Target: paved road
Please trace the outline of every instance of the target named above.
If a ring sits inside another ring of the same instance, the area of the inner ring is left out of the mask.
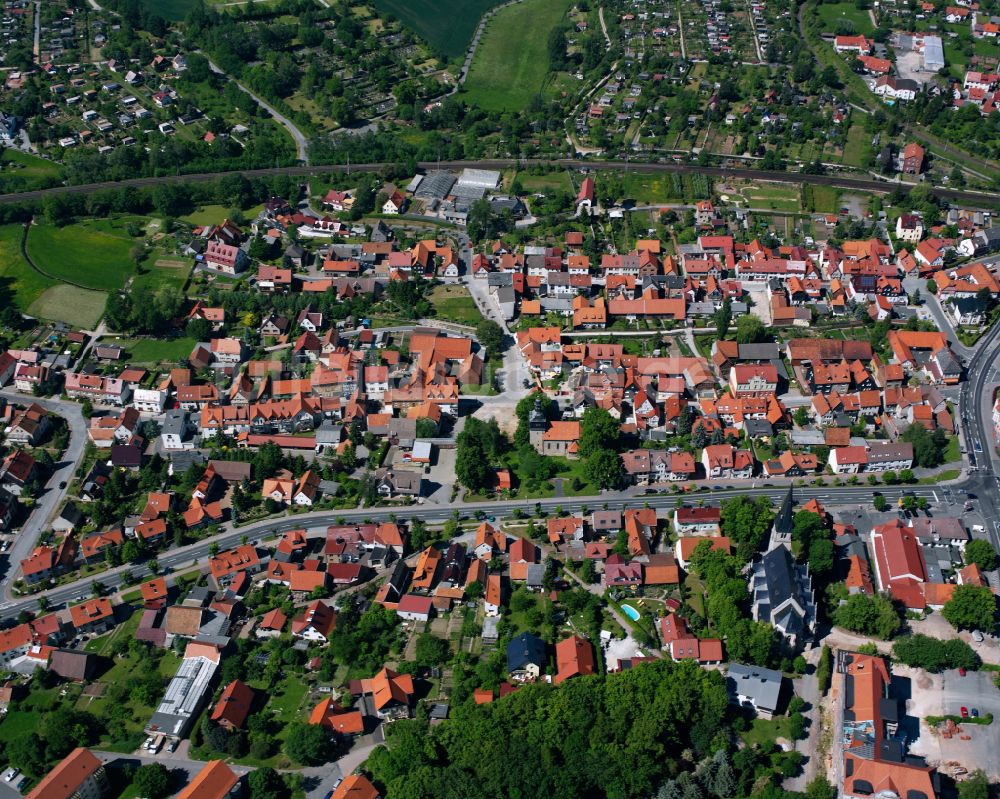
[[[288,130],[296,145],[296,157],[302,164],[308,164],[308,141],[304,135],[291,120],[284,116],[266,101],[258,95],[230,76],[209,59],[209,67],[215,73],[229,77],[239,89],[253,98],[255,102],[263,108],[280,124]]]
[[[645,163],[628,160],[546,159],[495,159],[476,161],[417,162],[417,167],[422,170],[460,170],[465,168],[502,169],[536,166],[556,166],[568,169],[584,168],[597,171],[614,171],[628,167],[632,172],[651,173],[701,174],[723,178],[733,178],[780,183],[832,186],[849,190],[888,193],[900,188],[907,190],[912,187],[906,184],[834,175],[820,175],[731,167],[708,167],[692,164],[670,163]],[[88,194],[101,189],[114,189],[128,186],[143,187],[172,182],[209,182],[231,172],[212,172],[129,179],[60,187],[0,195],[0,204],[22,202],[62,193]],[[360,172],[380,172],[390,164],[380,162],[368,164],[293,166],[234,171],[249,177],[260,177],[272,175],[305,176],[345,171]],[[937,197],[976,206],[993,205],[997,196],[988,192],[961,191],[931,186],[931,190]]]
[[[78,404],[57,399],[46,399],[29,397],[13,390],[2,390],[0,395],[9,401],[24,402],[36,402],[47,410],[62,416],[68,423],[70,435],[68,447],[55,469],[32,513],[16,536],[9,550],[0,557],[0,595],[5,601],[11,597],[11,586],[18,571],[20,561],[29,555],[34,548],[41,532],[47,527],[65,496],[67,489],[59,489],[60,484],[69,485],[82,460],[87,436],[85,423]]]
[[[376,522],[389,520],[392,515],[402,521],[419,518],[430,524],[444,524],[456,510],[462,518],[470,519],[478,512],[496,516],[508,516],[516,509],[529,514],[538,506],[549,513],[558,507],[569,513],[596,510],[606,505],[610,509],[623,509],[641,504],[660,509],[673,509],[679,496],[669,493],[649,496],[623,492],[609,492],[599,496],[546,498],[535,501],[511,500],[472,503],[458,502],[435,506],[421,505],[320,511],[259,522],[235,529],[230,526],[218,535],[162,554],[157,560],[161,570],[173,571],[204,563],[213,544],[224,550],[239,544],[244,535],[251,541],[269,540],[289,530],[307,528],[320,528],[337,523],[339,518],[350,524],[368,519]],[[131,565],[119,567],[41,592],[46,596],[52,606],[71,603],[80,595],[89,595],[92,581],[97,578],[110,592],[116,589],[131,575],[145,576],[150,573],[143,566]],[[732,496],[766,496],[776,505],[787,494],[787,482],[782,486],[777,482],[766,488],[759,481],[734,481],[727,485],[716,484],[717,491],[690,494],[690,501],[704,500],[709,506]],[[827,505],[870,502],[872,487],[859,485],[855,487],[803,487],[795,489],[796,500],[804,502],[814,498]],[[890,504],[908,492],[933,502],[941,491],[937,486],[880,487]],[[0,619],[14,619],[22,610],[37,611],[37,594],[0,604]]]

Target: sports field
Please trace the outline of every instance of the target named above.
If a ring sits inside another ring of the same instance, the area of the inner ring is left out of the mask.
[[[550,31],[563,19],[569,6],[568,0],[524,0],[497,12],[489,23],[479,44],[466,81],[463,99],[484,109],[496,111],[522,109],[545,88],[549,70],[547,43]]]
[[[373,4],[379,11],[393,16],[412,29],[430,44],[432,48],[453,58],[464,54],[484,12],[502,2],[502,0],[408,0],[373,0]]]

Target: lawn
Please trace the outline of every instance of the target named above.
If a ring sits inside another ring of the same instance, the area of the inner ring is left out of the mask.
[[[190,354],[196,343],[194,339],[187,337],[172,339],[138,339],[128,349],[133,362],[152,364],[164,362],[175,362],[182,358],[186,358]]]
[[[0,157],[0,191],[7,193],[39,189],[59,185],[62,181],[62,170],[59,165],[46,159],[16,150],[6,149]]]
[[[57,284],[47,290],[27,308],[27,313],[38,318],[61,321],[71,326],[87,330],[95,329],[104,312],[107,296],[106,292],[87,290],[65,284]]]
[[[777,211],[798,212],[802,210],[802,204],[799,187],[793,186],[754,185],[746,187],[741,191],[751,207],[762,208]]]
[[[47,224],[32,225],[27,242],[27,251],[33,262],[48,275],[101,291],[113,291],[123,288],[128,277],[134,273],[135,267],[128,254],[135,241],[123,229],[124,221],[90,220],[60,228]]]
[[[839,203],[839,192],[836,187],[815,185],[811,187],[814,207],[815,212],[831,214],[837,212]]]
[[[789,739],[790,718],[780,716],[770,720],[759,718],[753,719],[750,730],[739,734],[744,742],[749,745],[770,743],[779,738]]]
[[[484,109],[494,111],[523,109],[535,97],[541,94],[549,74],[547,43],[549,33],[563,18],[569,5],[568,0],[524,0],[498,12],[489,22],[478,47],[465,84],[465,100]]]
[[[466,325],[475,326],[483,318],[467,289],[460,285],[443,284],[435,286],[428,298],[435,310],[438,318]]]
[[[207,205],[199,207],[193,212],[178,219],[196,226],[214,225],[222,222],[231,213],[232,209],[221,205]],[[248,220],[256,217],[263,208],[262,204],[242,212]]]
[[[20,254],[20,242],[24,227],[17,224],[0,225],[0,305],[12,300],[23,312],[48,289],[57,283],[32,269]]]
[[[847,21],[853,25],[856,33],[870,35],[875,31],[868,11],[857,8],[854,3],[845,2],[831,4],[825,3],[818,6],[818,14],[823,23],[824,31],[835,32],[838,22]]]
[[[549,191],[563,191],[576,194],[568,173],[564,171],[559,171],[540,175],[535,175],[522,172],[517,174],[516,179],[527,192],[543,193]]]
[[[639,204],[653,204],[670,200],[684,199],[678,195],[673,175],[665,173],[654,174],[635,172],[630,172],[621,176],[624,197],[635,201]]]
[[[847,141],[844,148],[843,155],[843,161],[844,165],[859,167],[863,165],[865,158],[870,147],[871,138],[866,132],[863,125],[854,123],[848,133]]]
[[[394,16],[421,36],[434,49],[452,57],[461,56],[466,50],[484,12],[499,4],[502,0],[409,0],[374,0],[373,4],[379,11]]]

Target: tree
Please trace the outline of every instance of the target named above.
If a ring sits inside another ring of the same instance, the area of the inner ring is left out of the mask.
[[[938,287],[936,281],[932,279],[928,279],[926,282],[926,289],[929,294],[933,295],[937,295]]]
[[[921,668],[934,673],[953,668],[977,669],[980,663],[979,657],[969,645],[960,639],[953,639],[942,641],[923,634],[916,634],[897,639],[893,646],[893,657],[909,666]]]
[[[90,419],[93,414],[93,405],[89,399],[84,399],[81,405],[81,414],[84,419]]]
[[[974,563],[983,571],[991,571],[997,568],[998,562],[997,552],[988,541],[981,539],[973,539],[967,543],[964,552],[964,557],[967,565]]]
[[[417,438],[432,438],[437,435],[438,427],[434,420],[428,417],[423,417],[416,420],[416,434]]]
[[[748,557],[750,553],[759,550],[770,531],[773,518],[769,500],[764,497],[754,500],[744,495],[730,500],[726,500],[721,503],[721,517],[722,525],[731,541],[737,544],[741,553]]]
[[[807,410],[804,406],[800,406],[793,412],[793,420],[796,426],[801,427],[805,427],[809,422],[809,414]]]
[[[428,667],[443,665],[449,659],[450,649],[447,641],[430,633],[423,633],[417,640],[415,651],[415,661],[421,666]]]
[[[592,558],[585,557],[581,565],[580,572],[580,577],[585,583],[590,584],[595,582],[597,578],[596,569]]]
[[[883,595],[870,596],[863,594],[854,594],[849,597],[846,602],[837,607],[833,614],[833,620],[835,624],[856,633],[873,636],[886,641],[898,632],[902,623],[899,612],[896,607],[888,597]]]
[[[132,783],[139,795],[151,799],[162,799],[170,795],[172,791],[171,778],[167,769],[160,763],[142,765],[137,769],[133,777]]]
[[[504,450],[506,443],[495,418],[486,423],[473,417],[467,417],[464,428],[457,438],[456,465],[456,475],[461,483],[468,488],[474,490],[485,487],[489,484],[492,474],[491,464],[497,460]]]
[[[989,799],[990,793],[990,785],[988,777],[983,770],[977,769],[968,775],[963,781],[959,782],[957,786],[959,799]]]
[[[35,732],[27,732],[29,733],[17,736],[7,744],[6,754],[10,764],[33,776],[41,776],[45,771],[45,748],[41,737]]]
[[[805,792],[807,799],[835,799],[837,793],[836,789],[827,779],[824,775],[820,774],[813,778],[807,786]]]
[[[766,329],[761,319],[751,314],[745,314],[737,320],[736,340],[740,343],[757,343],[765,340],[767,336]]]
[[[832,659],[832,652],[829,646],[824,644],[821,651],[819,663],[817,667],[816,674],[819,691],[823,696],[829,688],[832,677],[832,670],[833,666]]]
[[[293,762],[305,766],[315,766],[326,762],[329,750],[329,743],[327,732],[319,725],[312,725],[294,721],[288,728],[288,732],[284,745],[284,751]]]
[[[887,510],[888,506],[888,502],[885,496],[879,492],[873,495],[873,505],[875,510],[879,512],[883,512]]]
[[[187,322],[186,329],[186,335],[196,341],[205,341],[210,338],[212,331],[212,324],[205,319],[198,317],[194,317]]]
[[[732,321],[732,309],[730,300],[727,296],[724,300],[720,308],[713,313],[713,320],[716,330],[716,337],[723,340],[727,334]]]
[[[602,449],[591,455],[584,463],[584,473],[588,480],[602,489],[612,489],[620,486],[623,478],[623,469],[620,457],[615,451],[608,449]]]
[[[957,630],[968,629],[993,633],[996,626],[996,598],[989,587],[967,584],[956,587],[952,596],[945,604],[941,613]]]
[[[288,790],[280,774],[271,767],[263,767],[250,772],[247,778],[250,799],[281,799],[288,795]]]
[[[579,456],[583,459],[588,459],[601,452],[610,451],[617,454],[620,431],[620,424],[607,410],[597,407],[590,407],[585,411],[580,424]]]
[[[479,342],[492,357],[500,353],[503,342],[503,328],[496,322],[489,319],[482,319],[476,326],[476,337]]]
[[[807,560],[811,572],[821,579],[825,578],[833,569],[835,558],[833,542],[828,538],[815,539],[810,543],[807,556]]]

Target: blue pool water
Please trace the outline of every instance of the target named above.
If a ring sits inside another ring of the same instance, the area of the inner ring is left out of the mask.
[[[621,606],[623,611],[628,617],[634,621],[638,621],[640,617],[640,613],[636,609],[626,603]]]

